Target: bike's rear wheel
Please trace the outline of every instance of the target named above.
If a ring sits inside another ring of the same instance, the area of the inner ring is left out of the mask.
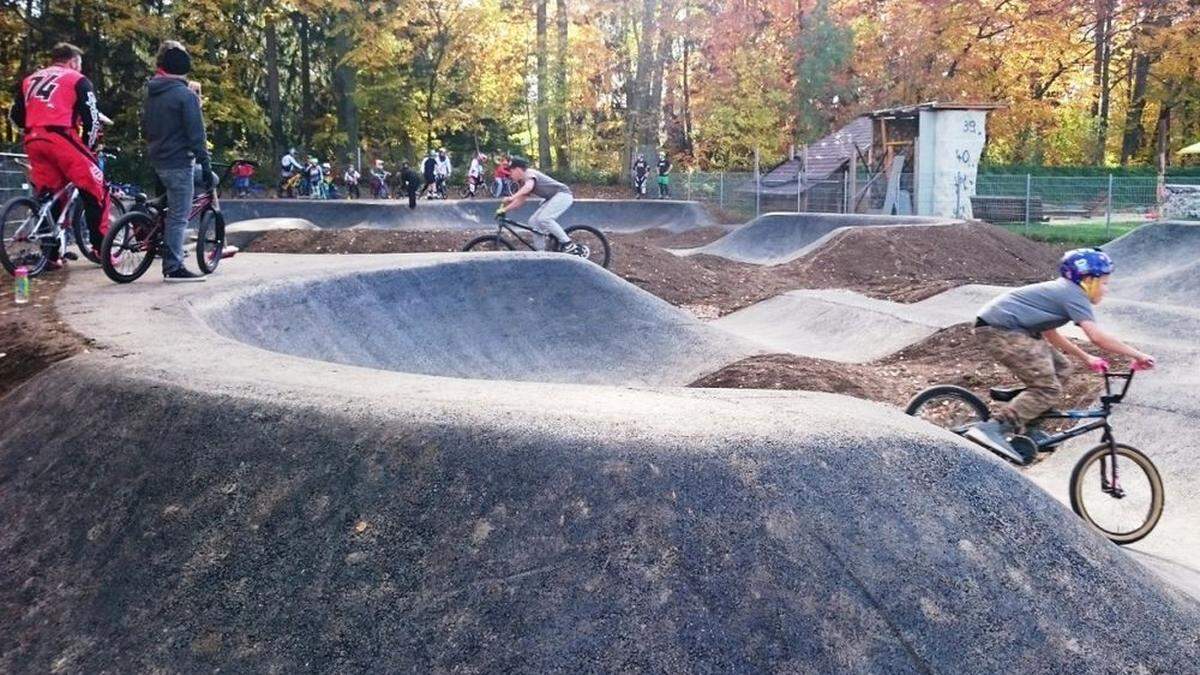
[[[88,226],[86,220],[86,215],[81,200],[77,200],[74,205],[71,220],[72,233],[77,247],[82,255],[92,263],[100,264],[101,259],[99,254],[92,245]],[[111,229],[116,221],[126,214],[126,207],[120,199],[110,195],[110,204],[108,228]]]
[[[196,258],[200,270],[206,274],[211,274],[216,270],[223,256],[225,244],[225,220],[221,212],[209,206],[200,215],[196,245]]]
[[[513,245],[504,238],[498,235],[485,235],[472,240],[462,249],[464,252],[479,251],[509,251],[514,250]]]
[[[611,258],[611,248],[606,236],[597,228],[585,225],[575,225],[564,229],[571,240],[588,248],[588,260],[607,269]]]
[[[48,260],[46,249],[48,240],[53,237],[53,224],[48,221],[39,222],[39,212],[40,206],[36,200],[26,197],[17,197],[7,202],[0,213],[0,263],[10,275],[15,275],[16,268],[25,267],[30,277],[36,276],[44,270]]]
[[[1122,545],[1133,543],[1147,536],[1157,524],[1163,512],[1164,492],[1161,477],[1153,463],[1140,451],[1128,445],[1116,444],[1115,451],[1106,443],[1092,448],[1076,464],[1070,479],[1070,497],[1072,509],[1086,522],[1115,543]]]
[[[117,283],[129,283],[135,281],[146,272],[152,263],[157,252],[157,244],[154,236],[156,232],[155,221],[150,215],[140,211],[132,211],[119,219],[111,226],[104,239],[101,250],[101,264],[106,276]]]
[[[988,420],[990,413],[986,403],[967,389],[953,385],[937,385],[924,390],[912,398],[905,408],[905,413],[950,431],[961,434],[972,424]]]

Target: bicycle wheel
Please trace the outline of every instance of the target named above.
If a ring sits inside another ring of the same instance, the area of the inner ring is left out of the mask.
[[[967,389],[953,385],[938,385],[926,389],[913,397],[905,407],[905,413],[955,433],[962,433],[971,424],[988,420],[990,413],[986,403]]]
[[[222,213],[209,206],[200,215],[196,246],[196,258],[200,270],[206,274],[210,274],[214,272],[223,256],[225,244],[225,220]]]
[[[81,200],[77,200],[74,205],[71,220],[72,233],[77,247],[82,255],[92,263],[100,264],[100,257],[91,244],[91,240],[86,220],[86,215]],[[120,199],[110,195],[110,204],[108,228],[111,229],[116,221],[126,213],[126,207]]]
[[[571,240],[587,247],[589,251],[587,256],[588,260],[599,265],[604,268],[608,267],[611,257],[610,245],[606,237],[599,229],[585,225],[575,225],[564,229]]]
[[[1162,515],[1164,500],[1162,479],[1153,463],[1140,451],[1128,445],[1116,444],[1114,456],[1109,444],[1101,444],[1086,452],[1073,469],[1070,481],[1070,497],[1072,509],[1086,522],[1116,544],[1123,545],[1135,542],[1145,537],[1154,529]]]
[[[52,224],[48,222],[39,222],[39,204],[33,199],[25,197],[18,197],[6,202],[0,215],[0,263],[10,275],[15,275],[16,268],[25,267],[30,277],[36,276],[44,270],[48,259],[43,241],[52,235]]]
[[[485,235],[477,238],[471,241],[462,249],[464,252],[477,251],[510,251],[514,249],[513,245],[504,238],[498,235]]]
[[[140,211],[134,211],[125,215],[112,225],[104,238],[101,250],[101,264],[106,276],[117,283],[130,283],[142,276],[151,265],[157,252],[157,245],[154,239],[157,228],[154,220],[150,215]]]

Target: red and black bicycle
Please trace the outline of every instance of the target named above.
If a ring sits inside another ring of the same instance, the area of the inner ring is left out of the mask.
[[[141,193],[136,198],[132,210],[111,225],[101,247],[101,264],[106,275],[116,283],[129,283],[138,279],[149,269],[156,255],[161,254],[164,245],[165,219],[167,208],[165,195],[151,200]],[[225,236],[225,220],[219,208],[219,202],[215,189],[196,193],[189,214],[189,222],[198,219],[198,226],[195,253],[199,269],[206,274],[214,272],[224,254]]]

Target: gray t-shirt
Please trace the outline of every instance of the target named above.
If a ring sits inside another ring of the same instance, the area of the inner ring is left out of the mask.
[[[568,186],[556,180],[542,172],[532,169],[525,169],[526,180],[532,179],[535,183],[532,194],[545,200],[547,200],[561,192],[570,193],[571,191]]]
[[[1059,328],[1069,322],[1095,321],[1092,305],[1085,292],[1080,286],[1064,278],[1017,288],[990,301],[978,312],[978,317],[991,326],[1006,329],[1026,332],[1036,337],[1043,331]]]

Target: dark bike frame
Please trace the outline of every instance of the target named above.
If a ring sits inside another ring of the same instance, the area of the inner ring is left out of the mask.
[[[1105,393],[1100,399],[1100,406],[1096,408],[1063,411],[1053,410],[1044,413],[1033,421],[1052,420],[1096,420],[1091,422],[1081,423],[1057,434],[1050,435],[1046,440],[1038,445],[1043,448],[1057,446],[1066,441],[1099,429],[1105,431],[1101,441],[1115,447],[1112,435],[1112,428],[1108,421],[1113,405],[1121,402],[1129,389],[1134,373],[1134,372],[1105,373]],[[1114,393],[1112,384],[1114,380],[1124,380],[1119,392]]]
[[[147,244],[155,244],[156,251],[164,245],[165,219],[165,213],[168,207],[166,203],[166,194],[155,198],[142,200],[136,203],[131,211],[140,209],[153,220],[154,225],[147,239]],[[196,193],[193,198],[188,218],[188,222],[199,217],[207,207],[211,205],[215,211],[220,211],[215,185],[213,189]]]
[[[1105,394],[1100,397],[1100,406],[1095,408],[1062,411],[1051,410],[1036,418],[1034,422],[1049,420],[1080,420],[1078,424],[1062,432],[1050,435],[1036,445],[1041,449],[1054,448],[1071,439],[1102,429],[1101,443],[1107,446],[1109,451],[1107,462],[1102,458],[1101,469],[1102,490],[1119,498],[1125,495],[1119,484],[1118,464],[1116,460],[1116,444],[1109,418],[1112,413],[1112,407],[1122,401],[1128,391],[1135,371],[1104,373],[1105,383]],[[1113,380],[1122,380],[1123,384],[1118,392],[1114,392]],[[1090,422],[1083,422],[1082,420],[1095,420]]]
[[[499,215],[496,219],[498,227],[497,232],[498,237],[503,238],[502,232],[506,230],[527,248],[536,251],[537,249],[533,242],[525,240],[516,230],[519,229],[538,235],[550,237],[549,234],[539,232],[534,228],[526,224],[511,219],[503,215]]]

